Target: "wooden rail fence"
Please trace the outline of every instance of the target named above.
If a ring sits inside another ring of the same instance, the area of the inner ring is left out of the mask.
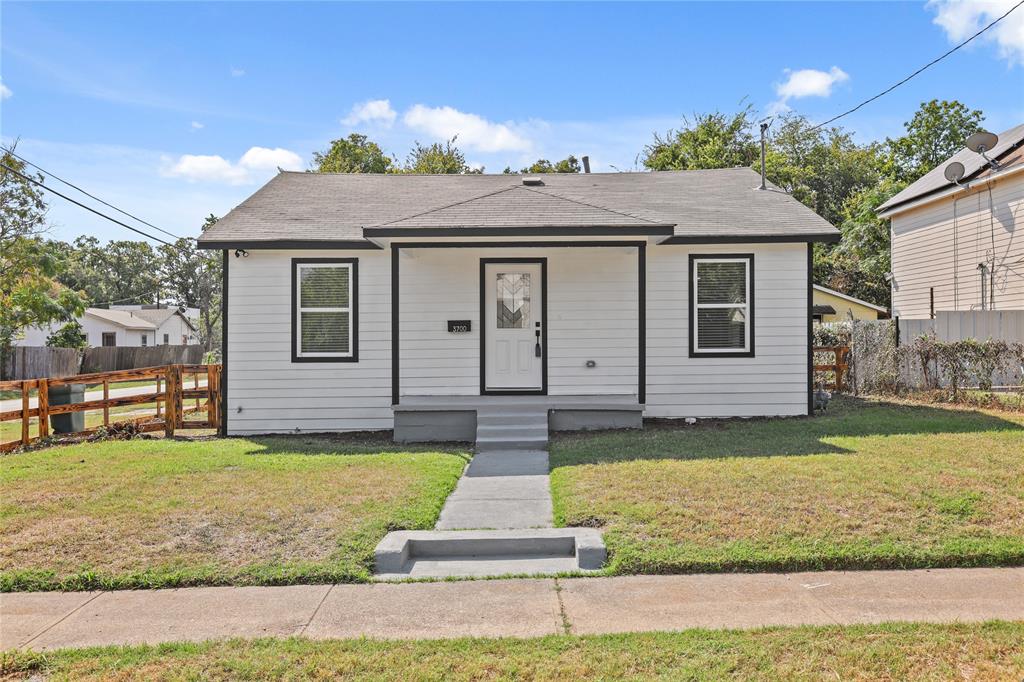
[[[837,346],[835,347],[814,347],[813,351],[815,358],[815,385],[821,373],[825,373],[826,379],[822,382],[825,388],[839,392],[844,391],[846,375],[849,369],[848,360],[850,348],[845,346]],[[832,354],[833,363],[818,364],[818,355],[827,353]],[[831,379],[827,378],[829,374],[833,375]]]
[[[50,416],[102,410],[102,424],[62,436],[78,436],[93,433],[101,426],[107,428],[116,423],[134,422],[140,431],[162,431],[170,438],[176,430],[199,429],[218,429],[222,419],[221,396],[221,365],[202,365],[175,364],[170,365],[109,372],[90,373],[60,378],[46,378],[0,382],[0,393],[18,392],[21,406],[13,410],[0,411],[0,429],[5,422],[21,421],[20,438],[12,441],[0,436],[0,452],[9,451],[51,435]],[[49,388],[83,383],[88,386],[102,386],[102,399],[90,399],[87,392],[85,402],[53,405],[49,401]],[[112,382],[154,381],[153,391],[117,397],[110,396]],[[140,416],[136,413],[119,420],[109,411],[113,408],[153,403],[155,413]],[[187,415],[205,412],[205,419],[187,419]],[[36,407],[31,406],[33,390],[36,394]],[[33,418],[37,428],[34,437],[31,428]],[[200,386],[200,376],[205,376],[206,386]]]

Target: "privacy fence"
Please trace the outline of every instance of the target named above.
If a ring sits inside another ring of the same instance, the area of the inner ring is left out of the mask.
[[[193,365],[203,362],[203,350],[201,345],[162,345],[145,347],[95,347],[81,351],[66,348],[32,347],[15,346],[4,352],[5,360],[0,367],[0,380],[20,380],[44,378],[62,378],[81,373],[109,372],[174,364]]]
[[[174,364],[166,366],[74,375],[69,377],[0,381],[0,452],[9,451],[58,434],[69,437],[94,435],[100,432],[129,435],[139,432],[162,431],[169,437],[179,430],[196,429],[219,429],[222,420],[221,365],[199,365]]]

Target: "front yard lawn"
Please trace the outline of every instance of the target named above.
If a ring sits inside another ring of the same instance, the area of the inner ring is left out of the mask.
[[[675,633],[653,633],[582,637],[554,636],[537,639],[476,639],[416,641],[269,639],[58,651],[50,653],[12,652],[0,655],[0,677],[69,680],[212,680],[319,679],[430,680],[618,680],[622,679],[757,680],[1010,680],[1024,677],[1024,623],[995,622],[984,624],[901,624],[837,627],[775,628],[751,631],[691,630]]]
[[[369,578],[374,546],[389,530],[431,528],[469,457],[469,450],[398,447],[379,439],[362,442],[311,437],[286,436],[232,439],[111,441],[38,450],[0,458],[0,590],[166,587],[207,584],[270,584],[361,581]]]
[[[819,418],[702,422],[694,426],[653,424],[646,430],[558,436],[551,445],[552,488],[557,524],[602,526],[609,553],[612,573],[669,573],[713,571],[1004,565],[1024,563],[1024,414],[840,398]]]

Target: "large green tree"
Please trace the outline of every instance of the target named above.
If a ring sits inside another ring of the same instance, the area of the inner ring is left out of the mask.
[[[313,153],[312,171],[317,172],[350,173],[384,173],[394,171],[395,161],[385,154],[379,146],[364,135],[353,133],[346,138],[333,140],[328,150]]]
[[[750,106],[734,114],[724,114],[718,111],[706,114],[695,114],[693,119],[684,118],[682,128],[669,130],[664,136],[655,133],[653,142],[645,147],[641,153],[642,164],[649,170],[690,170],[723,168],[752,165],[758,157],[759,147],[752,131],[753,110]]]
[[[941,164],[952,155],[963,149],[966,138],[980,129],[985,115],[979,110],[972,110],[958,101],[932,100],[923,103],[910,120],[904,124],[905,135],[894,139],[888,139],[889,155],[886,173],[895,180],[909,184]]]
[[[126,240],[113,240],[105,244],[91,236],[80,236],[70,245],[54,245],[65,253],[67,266],[60,275],[60,281],[67,286],[84,292],[90,306],[103,307],[118,303],[129,304],[157,303],[160,299],[162,286],[160,272],[161,260],[155,249],[146,242]]]
[[[882,162],[879,144],[857,145],[851,134],[840,128],[816,128],[803,116],[789,115],[776,122],[768,139],[766,158],[767,175],[769,179],[833,224],[839,225],[843,218],[843,204],[850,196],[877,183],[881,176],[880,169]]]
[[[25,177],[30,177],[41,182],[43,177],[29,174],[24,163],[6,150],[0,158],[0,265],[0,371],[6,366],[7,350],[26,328],[70,320],[84,311],[84,298],[78,293],[55,280],[64,265],[59,252],[43,237],[46,227],[46,205],[42,191]]]
[[[483,173],[483,168],[473,169],[467,164],[464,153],[456,145],[457,136],[445,142],[426,145],[416,142],[409,154],[401,172],[413,174],[464,174]]]
[[[160,273],[164,288],[163,293],[166,301],[179,306],[199,309],[199,330],[200,342],[207,352],[214,350],[219,342],[221,331],[221,310],[222,270],[221,255],[219,251],[199,250],[194,240],[182,238],[176,241],[173,246],[161,246],[159,250],[162,258]],[[206,230],[217,222],[218,218],[211,214],[205,220],[201,230]]]

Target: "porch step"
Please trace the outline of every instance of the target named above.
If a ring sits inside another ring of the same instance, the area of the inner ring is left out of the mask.
[[[477,421],[476,444],[478,452],[498,450],[545,450],[548,443],[548,412],[546,407],[517,404],[510,404],[507,409],[495,409],[477,410]]]
[[[573,571],[593,571],[601,568],[608,556],[599,532],[591,527],[548,529],[474,531],[397,531],[389,533],[375,549],[375,575],[381,579],[398,579],[428,577],[527,575],[542,575]]]

